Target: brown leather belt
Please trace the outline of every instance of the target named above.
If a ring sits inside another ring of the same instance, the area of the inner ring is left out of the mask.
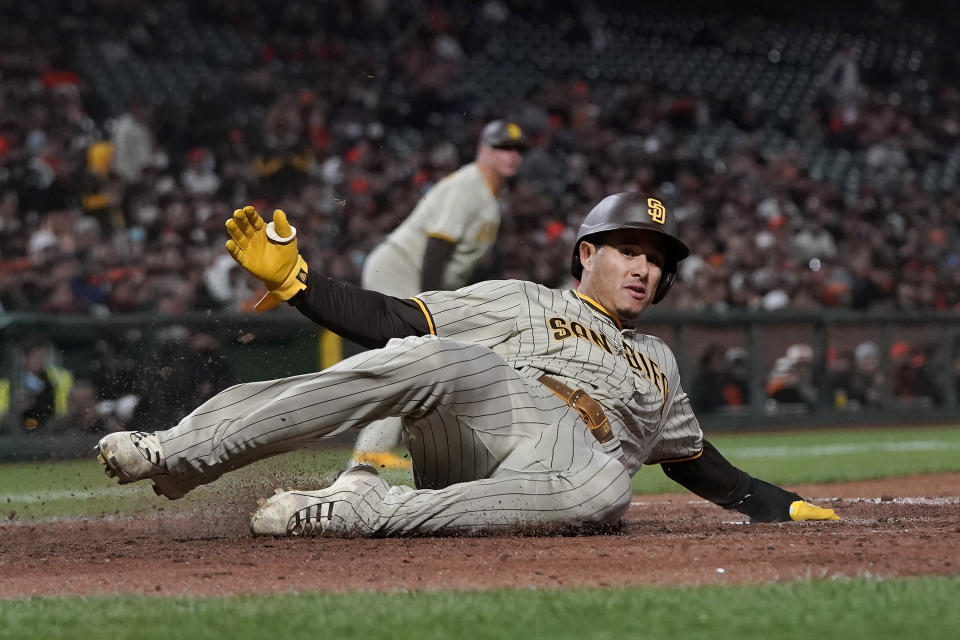
[[[580,389],[573,389],[548,375],[544,375],[537,379],[578,413],[587,425],[594,436],[600,443],[608,443],[613,437],[613,432],[600,404],[594,399]]]

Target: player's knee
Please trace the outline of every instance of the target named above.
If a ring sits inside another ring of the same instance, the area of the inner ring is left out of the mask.
[[[629,508],[632,495],[632,481],[626,470],[620,463],[608,458],[601,458],[599,468],[591,470],[591,478],[576,491],[565,494],[566,502],[565,508],[571,522],[583,524],[601,524],[614,523],[620,520]]]
[[[445,366],[456,365],[466,371],[479,368],[486,368],[481,363],[490,360],[496,360],[498,364],[503,364],[503,360],[490,349],[482,345],[445,338],[436,338],[431,336],[414,338],[415,342],[412,348],[414,359],[430,371],[441,371]]]
[[[611,461],[598,476],[599,485],[603,487],[599,495],[599,501],[598,508],[589,521],[598,524],[617,522],[625,515],[629,508],[633,493],[631,476],[619,462]]]

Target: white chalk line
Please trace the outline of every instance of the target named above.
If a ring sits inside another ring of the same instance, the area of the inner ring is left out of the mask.
[[[944,506],[960,504],[960,496],[945,496],[943,497],[875,497],[871,498],[865,497],[841,498],[837,497],[827,498],[811,498],[806,500],[813,503],[831,503],[835,502],[854,503],[868,503],[877,504],[888,503],[910,505],[935,506]],[[650,506],[666,504],[671,502],[631,501],[631,506]],[[711,504],[707,501],[700,499],[692,499],[694,500],[677,501],[678,504],[699,505]]]
[[[129,514],[88,516],[55,516],[24,521],[14,521],[6,522],[0,519],[0,529],[6,526],[18,526],[48,522],[66,522],[115,521],[141,519],[162,519],[166,520],[195,517],[195,509],[183,513],[171,512],[152,512],[134,515]],[[811,498],[807,501],[814,503],[866,503],[879,504],[886,503],[929,506],[944,506],[960,504],[960,496],[945,496],[941,497],[897,497]],[[126,493],[130,496],[131,487],[114,487],[100,490],[88,490],[80,492],[64,490],[48,493],[57,495],[62,499],[70,498],[79,499],[113,496]],[[668,504],[672,502],[631,501],[630,506],[641,507]],[[700,499],[677,501],[678,504],[699,505],[709,505],[708,501]],[[749,520],[724,521],[724,523],[734,525],[751,525]],[[34,495],[20,502],[40,502],[44,498]],[[843,518],[847,524],[866,523],[858,520]],[[12,502],[16,496],[9,496]]]
[[[853,503],[864,502],[878,504],[889,502],[897,504],[933,506],[942,506],[960,504],[960,497],[954,496],[946,496],[944,497],[898,497],[890,498],[886,497],[882,498],[830,498],[820,499],[820,501],[827,502],[836,501],[848,503]]]
[[[748,447],[741,448],[724,446],[724,454],[728,457],[751,458],[780,457],[796,457],[857,454],[873,452],[906,452],[956,450],[960,449],[960,443],[956,442],[933,440],[922,441],[847,443],[841,444],[819,445],[792,445]]]
[[[131,487],[118,486],[99,489],[75,490],[52,490],[39,492],[33,491],[27,493],[11,494],[0,494],[0,507],[4,503],[13,503],[28,504],[67,499],[82,500],[128,495],[135,495],[137,490]]]

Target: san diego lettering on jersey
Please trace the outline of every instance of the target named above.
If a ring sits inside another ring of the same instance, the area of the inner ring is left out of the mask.
[[[620,351],[615,351],[606,336],[575,321],[570,321],[561,317],[554,316],[548,319],[548,323],[552,331],[552,338],[557,341],[562,341],[574,338],[588,340],[612,355],[623,357],[630,368],[636,372],[642,374],[654,385],[661,396],[667,396],[669,389],[668,378],[662,371],[658,364],[651,359],[645,354],[635,351],[625,340],[621,340]]]

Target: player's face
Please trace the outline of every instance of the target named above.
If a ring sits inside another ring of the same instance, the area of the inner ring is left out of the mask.
[[[599,303],[608,311],[622,320],[629,320],[635,318],[650,306],[660,280],[666,257],[666,245],[661,235],[651,231],[626,229],[608,232],[600,245],[585,241],[580,246],[580,257],[584,270],[579,291]]]
[[[518,171],[522,161],[522,155],[517,149],[505,149],[490,147],[483,145],[480,151],[479,161],[487,165],[503,178],[508,178],[514,176]]]

